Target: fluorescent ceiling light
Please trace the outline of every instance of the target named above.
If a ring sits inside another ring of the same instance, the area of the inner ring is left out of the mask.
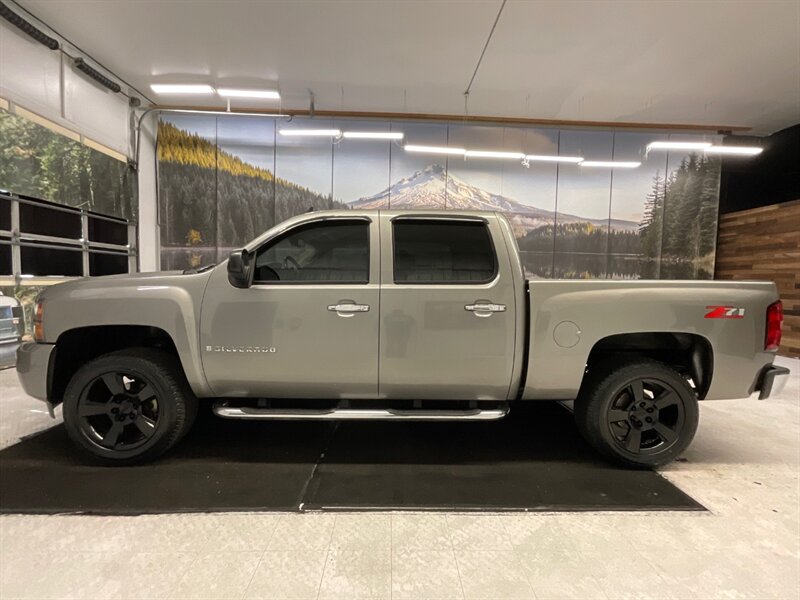
[[[339,137],[342,132],[337,129],[280,129],[279,134],[286,136],[305,136],[328,137]]]
[[[512,159],[521,160],[525,158],[524,153],[513,152],[491,151],[467,150],[464,155],[468,158],[489,158]]]
[[[368,139],[391,140],[399,140],[404,138],[404,132],[371,132],[349,131],[345,131],[341,134],[344,138],[353,139]]]
[[[461,155],[465,154],[467,150],[461,148],[430,146],[410,145],[405,145],[404,149],[410,152],[431,153],[438,154]]]
[[[708,148],[713,145],[709,142],[692,142],[670,141],[656,141],[648,144],[646,149],[649,151],[654,149],[675,150],[700,150]]]
[[[188,94],[209,95],[214,93],[212,86],[205,84],[151,84],[151,89],[158,94]]]
[[[640,166],[642,162],[624,161],[584,161],[580,163],[581,166],[590,167],[620,168],[636,168]]]
[[[713,145],[705,149],[705,153],[720,154],[750,156],[754,156],[760,154],[764,149],[759,147],[737,146],[721,146]]]
[[[576,163],[580,163],[585,160],[583,157],[571,156],[538,155],[526,155],[525,159],[529,161],[558,162]]]
[[[218,88],[217,91],[219,95],[223,97],[268,99],[279,100],[280,98],[280,92],[273,90],[234,89],[228,88]]]

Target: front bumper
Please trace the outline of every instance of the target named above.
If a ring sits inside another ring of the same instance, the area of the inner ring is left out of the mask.
[[[34,398],[48,402],[48,387],[50,357],[56,345],[43,343],[23,342],[17,350],[17,362],[16,366],[18,377],[25,392]]]
[[[16,354],[20,341],[19,337],[9,338],[0,340],[0,369],[12,367],[16,364]]]
[[[758,400],[764,400],[771,396],[777,395],[783,390],[789,379],[790,371],[788,368],[772,365],[768,365],[762,372],[756,389],[759,391]]]

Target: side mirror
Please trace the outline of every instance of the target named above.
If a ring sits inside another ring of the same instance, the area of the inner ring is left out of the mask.
[[[229,256],[227,267],[229,281],[234,287],[241,288],[246,288],[250,287],[251,281],[251,262],[252,256],[246,250],[243,249],[232,252]]]

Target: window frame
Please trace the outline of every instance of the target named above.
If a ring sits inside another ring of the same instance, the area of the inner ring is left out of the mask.
[[[477,286],[486,285],[496,280],[499,274],[499,264],[494,239],[491,232],[489,221],[481,217],[469,217],[465,216],[455,217],[431,215],[402,215],[394,217],[390,220],[391,228],[392,260],[392,281],[394,285],[426,286],[431,285]],[[397,281],[397,248],[395,230],[395,223],[404,221],[413,222],[424,222],[467,223],[481,225],[487,235],[492,256],[492,273],[488,278],[481,280],[442,280],[420,281]]]
[[[273,237],[265,241],[259,246],[253,250],[253,259],[251,281],[251,287],[288,286],[343,286],[370,285],[372,244],[371,236],[372,220],[367,217],[353,215],[355,216],[327,217],[301,222],[285,229]],[[319,280],[285,281],[278,280],[262,281],[255,279],[256,269],[256,261],[260,252],[273,245],[282,241],[300,229],[327,224],[341,224],[343,223],[357,224],[366,226],[367,235],[366,240],[367,251],[366,280],[360,281],[345,281],[341,280],[335,281]]]

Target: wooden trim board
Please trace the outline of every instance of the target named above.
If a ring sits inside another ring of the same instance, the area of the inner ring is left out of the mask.
[[[510,125],[571,128],[631,129],[636,130],[703,132],[709,133],[730,132],[744,133],[752,129],[746,126],[724,125],[709,125],[674,123],[622,122],[609,121],[545,119],[514,117],[482,116],[418,113],[315,110],[313,116],[323,118],[352,118],[394,120],[436,121],[455,123]],[[230,111],[233,116],[236,112],[274,114],[279,113],[290,116],[307,117],[312,115],[309,110],[291,110],[238,108]],[[169,105],[151,105],[150,108],[224,112],[225,107]]]
[[[778,204],[722,215],[720,219],[716,256],[715,279],[775,280],[784,308],[784,321],[780,354],[785,356],[800,357],[800,199],[790,202]]]

